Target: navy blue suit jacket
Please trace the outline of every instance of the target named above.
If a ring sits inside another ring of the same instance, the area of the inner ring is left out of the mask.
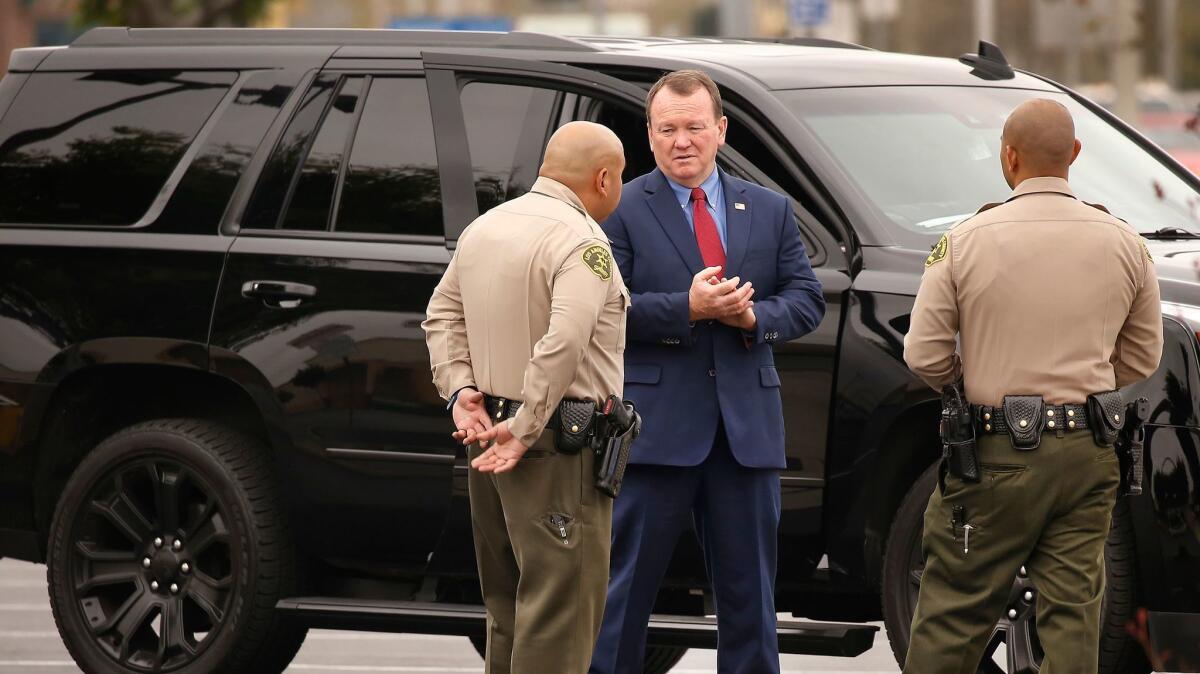
[[[726,209],[727,263],[722,275],[752,282],[757,323],[753,336],[714,320],[689,323],[688,291],[694,276],[705,267],[694,235],[663,173],[657,169],[626,184],[619,207],[602,225],[612,243],[612,251],[633,299],[627,318],[624,397],[634,401],[643,418],[643,431],[632,447],[632,463],[694,467],[705,460],[712,447],[719,420],[723,420],[733,455],[743,467],[785,468],[784,431],[779,379],[770,343],[792,340],[814,330],[826,310],[820,285],[813,274],[788,199],[762,187],[721,173]]]

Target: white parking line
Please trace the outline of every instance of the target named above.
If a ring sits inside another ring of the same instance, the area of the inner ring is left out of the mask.
[[[11,612],[48,612],[49,608],[48,604],[44,603],[37,604],[15,603],[0,604],[0,611]]]
[[[26,660],[0,660],[0,667],[76,667],[75,661],[48,661]]]
[[[37,631],[10,631],[0,630],[0,639],[10,638],[15,639],[50,638],[59,638],[59,633],[53,630]]]

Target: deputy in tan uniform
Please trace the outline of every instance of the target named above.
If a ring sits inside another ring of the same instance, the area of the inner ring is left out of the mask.
[[[904,672],[911,674],[974,674],[993,627],[1003,615],[1035,610],[1044,657],[1041,674],[1094,674],[1097,670],[1100,610],[1104,585],[1103,553],[1119,479],[1118,461],[1113,448],[1098,445],[1086,425],[1085,398],[1141,380],[1156,371],[1162,351],[1162,322],[1154,264],[1137,231],[1102,208],[1078,201],[1067,183],[1069,167],[1081,150],[1069,112],[1060,103],[1043,99],[1024,102],[1008,117],[1002,135],[1001,162],[1005,179],[1014,190],[1007,202],[989,205],[944,235],[928,258],[905,342],[905,362],[935,390],[964,377],[966,397],[975,407],[982,481],[973,484],[948,474],[930,499],[924,521],[925,566]],[[1041,395],[1046,403],[1041,417],[1006,419],[1040,434],[1040,446],[1031,451],[1016,450],[1008,434],[997,433],[1007,395]],[[1014,578],[1024,566],[1037,591],[1033,601],[1006,606]]]
[[[425,328],[435,384],[443,397],[451,400],[458,438],[471,447],[470,501],[479,574],[487,613],[486,673],[492,674],[583,673],[587,670],[602,615],[608,577],[612,501],[594,488],[593,453],[559,454],[547,425],[562,398],[604,402],[609,395],[622,393],[624,328],[628,297],[606,237],[598,224],[619,204],[624,157],[621,142],[607,127],[585,122],[574,122],[561,127],[550,139],[538,178],[529,193],[496,207],[473,222],[460,238],[456,253],[430,301]]]

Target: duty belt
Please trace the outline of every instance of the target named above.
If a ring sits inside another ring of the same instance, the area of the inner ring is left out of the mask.
[[[522,401],[493,396],[484,394],[484,405],[489,417],[495,422],[503,421],[514,417],[519,409],[523,405]]]
[[[1064,404],[1062,405],[1046,405],[1042,423],[1042,432],[1085,430],[1090,428],[1086,404]],[[983,405],[972,405],[977,430],[984,434],[1006,434],[1010,429],[1003,413],[1003,408]],[[1018,424],[1023,420],[1015,420]]]

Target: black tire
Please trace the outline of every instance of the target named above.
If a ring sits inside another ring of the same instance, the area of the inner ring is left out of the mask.
[[[307,630],[284,622],[273,608],[278,600],[295,592],[296,559],[266,449],[254,439],[211,421],[169,418],[135,425],[110,436],[87,455],[68,480],[55,512],[50,533],[47,576],[55,622],[73,659],[84,672],[99,674],[168,671],[189,674],[213,672],[275,674],[284,670],[303,642]]]
[[[923,561],[921,551],[924,512],[930,496],[937,483],[937,465],[921,474],[901,503],[893,522],[885,551],[882,596],[885,627],[896,660],[902,667],[905,660]],[[1106,567],[1107,587],[1102,612],[1102,627],[1098,674],[1145,674],[1151,670],[1137,642],[1130,637],[1124,626],[1133,619],[1138,602],[1138,586],[1133,532],[1126,499],[1118,499],[1106,547]],[[1005,647],[1010,663],[1009,672],[1038,672],[1042,655],[1032,611],[1027,611],[1014,620],[1001,619],[979,670],[980,674],[991,674],[1000,670],[989,662],[995,649]],[[1014,596],[1033,586],[1020,574],[1014,581]]]

